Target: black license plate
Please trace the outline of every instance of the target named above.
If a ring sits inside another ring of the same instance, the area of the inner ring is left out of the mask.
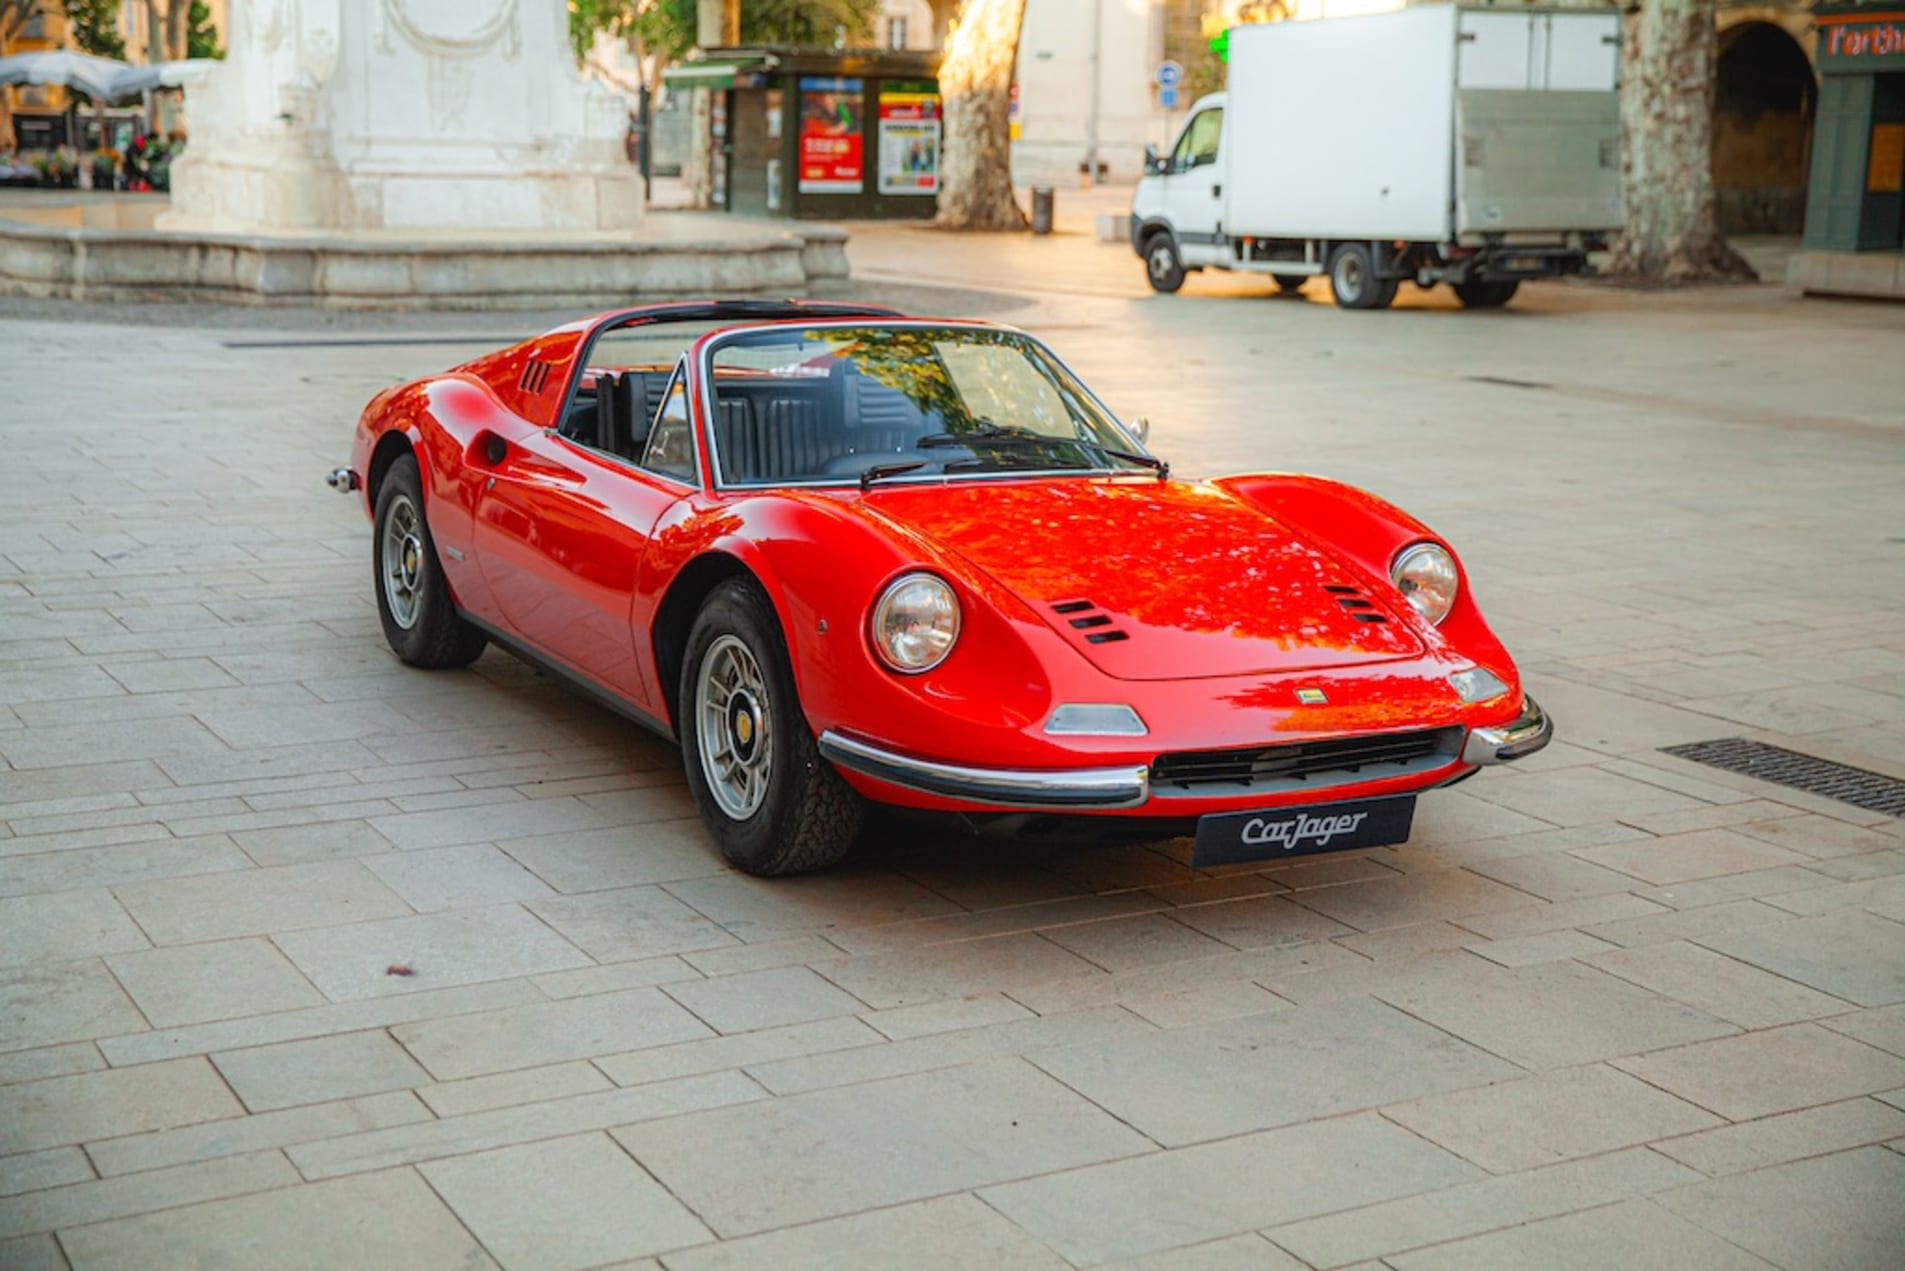
[[[1298,807],[1202,816],[1198,822],[1192,866],[1201,867],[1389,845],[1404,842],[1409,837],[1416,797],[1408,795]]]

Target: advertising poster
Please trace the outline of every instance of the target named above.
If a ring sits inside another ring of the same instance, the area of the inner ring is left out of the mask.
[[[863,124],[864,81],[858,78],[803,77],[799,80],[801,93],[798,190],[803,193],[861,193],[864,181]]]
[[[887,84],[878,97],[879,139],[878,191],[883,194],[913,194],[930,195],[937,192],[941,132],[940,97],[931,83],[896,83]]]

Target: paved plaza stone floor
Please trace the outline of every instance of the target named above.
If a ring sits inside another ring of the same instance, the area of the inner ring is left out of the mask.
[[[1796,300],[1771,287],[1640,295],[1581,285],[1533,287],[1507,312],[1473,315],[1411,292],[1396,312],[1354,315],[1247,280],[1194,278],[1179,297],[1147,297],[1129,252],[1085,239],[953,240],[916,230],[867,230],[853,249],[868,297],[1011,320],[1042,334],[1186,475],[1295,467],[1363,483],[1424,517],[1464,551],[1478,597],[1560,728],[1547,752],[1425,799],[1407,846],[1220,871],[1192,870],[1183,841],[1112,850],[955,840],[883,841],[835,873],[769,883],[724,870],[693,815],[673,749],[496,652],[461,674],[416,673],[386,653],[371,600],[364,517],[321,485],[366,397],[550,322],[507,314],[388,318],[0,303],[0,1267],[1060,1267],[1896,1267],[1905,1262],[1905,821],[1667,757],[1664,745],[1748,735],[1905,777],[1905,309]]]

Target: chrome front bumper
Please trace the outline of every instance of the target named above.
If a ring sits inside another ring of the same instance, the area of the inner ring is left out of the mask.
[[[1148,769],[1144,765],[1053,770],[1018,770],[965,767],[924,760],[848,738],[829,730],[817,739],[821,755],[843,768],[921,792],[995,805],[1034,808],[1111,809],[1135,807],[1146,802],[1149,796]]]
[[[946,764],[904,754],[827,730],[817,740],[822,755],[839,767],[915,791],[995,806],[1079,810],[1111,810],[1137,808],[1150,799],[1148,765],[1038,770],[981,768]],[[1465,764],[1484,765],[1510,761],[1543,748],[1552,737],[1552,722],[1530,697],[1520,717],[1503,726],[1471,729],[1460,757]]]
[[[1472,729],[1464,746],[1462,758],[1467,764],[1486,765],[1512,761],[1539,750],[1548,744],[1553,734],[1553,723],[1532,697],[1526,697],[1522,715],[1507,724],[1494,727]]]

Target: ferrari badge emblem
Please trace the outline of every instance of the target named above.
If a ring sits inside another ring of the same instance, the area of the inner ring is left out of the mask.
[[[1300,688],[1295,691],[1298,703],[1309,705],[1326,704],[1328,700],[1323,690],[1315,688]]]

